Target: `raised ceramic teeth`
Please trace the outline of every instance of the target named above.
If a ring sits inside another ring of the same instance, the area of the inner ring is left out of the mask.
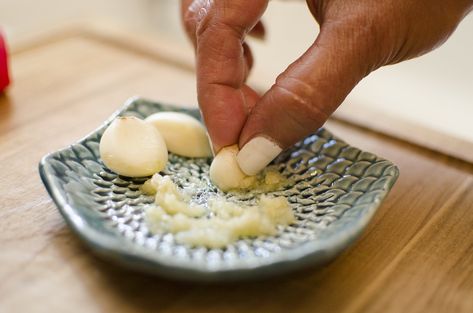
[[[168,151],[164,140],[156,128],[142,120],[135,117],[117,117],[105,131],[100,142],[100,155],[103,162],[108,168],[121,175],[133,177],[140,177],[152,175],[164,169],[168,160]]]
[[[198,120],[186,114],[177,112],[160,112],[152,115],[145,119],[145,121],[154,126],[160,132],[164,139],[167,147],[170,152],[187,157],[210,157],[212,154],[205,128]]]

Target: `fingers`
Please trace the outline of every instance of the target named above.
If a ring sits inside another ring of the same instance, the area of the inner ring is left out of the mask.
[[[182,1],[184,20],[187,31],[196,47],[197,79],[198,101],[210,136],[216,151],[225,146],[237,143],[242,128],[246,120],[249,111],[256,101],[258,95],[244,84],[253,61],[249,48],[244,41],[245,37],[257,24],[266,8],[268,0],[246,0],[242,1],[222,0],[218,1],[204,0]],[[186,12],[184,6],[188,7]]]
[[[239,143],[242,148],[238,155],[238,161],[241,168],[247,175],[254,175],[266,166],[283,150],[317,130],[336,109],[355,85],[366,75],[370,72],[372,65],[368,41],[360,44],[355,31],[348,29],[341,29],[336,24],[323,27],[316,41],[303,56],[295,62],[282,74],[277,78],[276,82],[257,104],[253,109],[242,131]]]
[[[252,37],[259,39],[264,40],[266,35],[266,30],[263,23],[260,20],[253,28],[249,33]]]

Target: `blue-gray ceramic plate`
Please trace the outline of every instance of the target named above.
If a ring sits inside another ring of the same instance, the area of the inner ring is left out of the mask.
[[[217,281],[240,280],[264,277],[286,272],[309,265],[316,266],[331,260],[359,236],[395,182],[398,175],[398,168],[391,162],[351,146],[323,129],[308,137],[280,155],[274,162],[274,166],[285,176],[291,178],[291,185],[273,193],[287,197],[297,219],[293,225],[280,228],[276,236],[241,239],[223,249],[211,249],[187,246],[176,243],[172,234],[154,235],[149,232],[144,222],[144,207],[154,201],[152,197],[142,194],[139,187],[146,179],[117,176],[103,165],[99,155],[99,141],[106,126],[118,115],[132,115],[142,118],[159,111],[179,111],[200,118],[198,110],[175,107],[137,98],[133,98],[92,134],[62,150],[49,154],[42,159],[39,166],[40,175],[49,193],[68,224],[79,237],[96,252],[109,259],[139,270],[179,279],[198,281]],[[192,178],[208,180],[209,159],[189,159],[170,154],[169,163],[163,173],[171,176],[177,184],[183,186]],[[248,201],[255,195],[248,194],[239,196],[241,201]],[[210,193],[218,191],[212,185],[208,184]]]

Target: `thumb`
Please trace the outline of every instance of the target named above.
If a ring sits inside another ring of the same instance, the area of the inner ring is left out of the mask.
[[[237,157],[238,162],[242,170],[249,175],[254,175],[263,169],[283,150],[320,128],[358,82],[371,71],[374,58],[367,40],[355,30],[330,27],[323,27],[316,41],[305,53],[277,78],[276,82],[254,107],[243,128],[239,142],[241,149]]]

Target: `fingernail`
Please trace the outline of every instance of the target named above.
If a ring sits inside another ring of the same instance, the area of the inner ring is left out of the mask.
[[[237,161],[242,171],[246,174],[251,176],[255,175],[267,166],[282,150],[276,143],[264,137],[259,136],[252,139],[246,144],[243,147],[240,151],[237,156]]]

